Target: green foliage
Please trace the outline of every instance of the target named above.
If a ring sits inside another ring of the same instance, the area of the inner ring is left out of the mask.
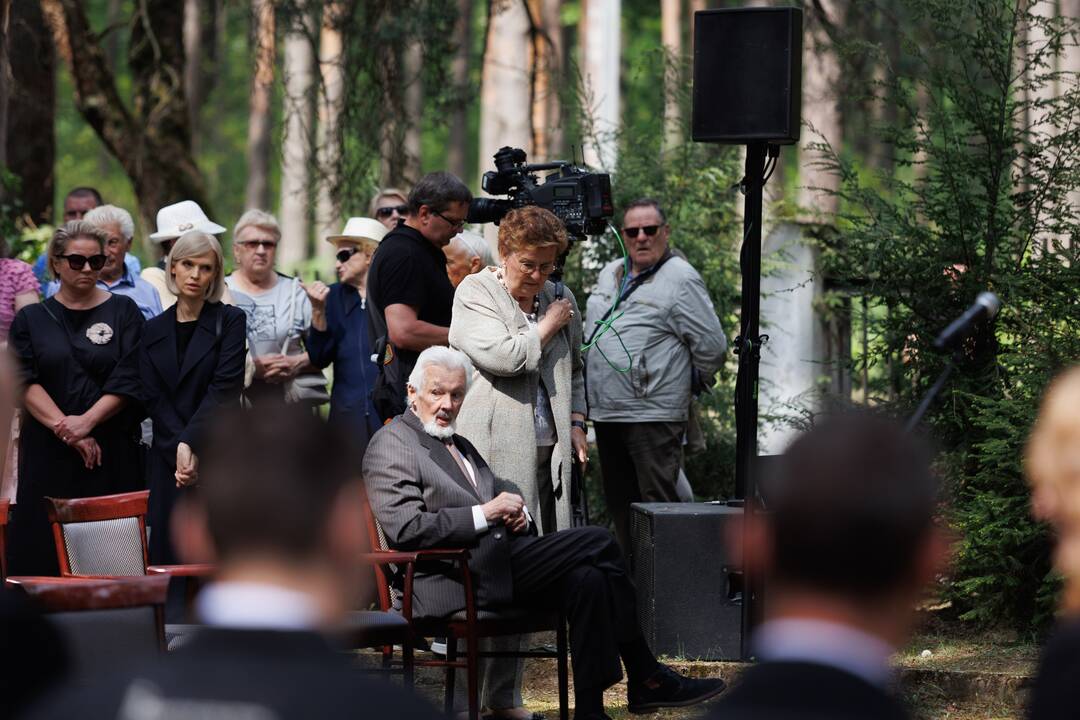
[[[948,515],[961,534],[954,576],[944,589],[963,619],[985,624],[1004,623],[1025,629],[1049,619],[1055,579],[1050,575],[1046,530],[1030,519],[1020,460],[1041,391],[1055,372],[1080,356],[1080,316],[1075,289],[1080,278],[1078,225],[1069,196],[1080,188],[1080,96],[1075,75],[1056,71],[1063,47],[1075,43],[1075,23],[1035,4],[982,0],[959,4],[945,0],[906,0],[898,11],[907,18],[896,46],[859,44],[889,73],[865,89],[878,103],[894,103],[895,119],[878,125],[874,131],[893,155],[883,171],[863,166],[824,144],[820,162],[841,177],[839,238],[822,249],[826,274],[863,287],[878,311],[868,317],[868,350],[857,352],[853,363],[873,368],[872,394],[898,414],[910,412],[947,360],[931,348],[933,337],[983,289],[992,288],[1005,303],[995,329],[981,330],[961,348],[959,372],[926,421],[944,451],[942,468],[949,492]]]

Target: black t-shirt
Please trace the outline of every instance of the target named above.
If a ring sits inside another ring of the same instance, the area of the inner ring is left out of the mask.
[[[187,349],[198,325],[198,320],[185,322],[177,321],[176,326],[177,356],[177,367],[182,368]]]
[[[403,304],[416,308],[419,320],[441,327],[450,327],[454,291],[447,275],[445,255],[418,231],[402,223],[383,238],[374,256],[367,278],[368,297],[372,311],[380,316],[385,324],[384,307],[395,304]],[[399,350],[399,357],[403,365],[411,369],[419,353],[406,350]]]

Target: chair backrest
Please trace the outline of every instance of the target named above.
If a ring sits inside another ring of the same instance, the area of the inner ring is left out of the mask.
[[[7,527],[9,519],[10,500],[3,497],[0,501],[0,581],[7,577],[6,551],[6,541]]]
[[[393,585],[391,577],[386,571],[386,566],[374,564],[373,569],[375,576],[375,581],[381,610],[392,610],[398,602],[400,593]],[[370,547],[375,551],[389,549],[383,529],[375,516],[365,493],[362,500],[362,508]]]
[[[76,672],[97,670],[115,665],[118,661],[153,655],[165,651],[164,612],[169,580],[167,574],[146,577],[104,578],[10,577],[6,581],[7,588],[25,593],[35,601],[57,627],[66,641]]]
[[[146,574],[147,554],[146,519],[149,490],[96,497],[66,499],[46,497],[47,507],[62,577],[90,576],[137,576]]]

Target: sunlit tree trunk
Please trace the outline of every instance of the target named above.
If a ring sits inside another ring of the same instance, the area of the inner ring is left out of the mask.
[[[250,208],[266,208],[270,205],[269,167],[271,136],[271,106],[275,61],[275,17],[271,0],[253,0],[251,7],[252,30],[250,36],[251,52],[254,62],[249,101],[249,115],[246,158],[248,171],[245,193],[245,207]]]
[[[679,146],[682,140],[682,124],[680,101],[681,89],[682,39],[682,10],[680,0],[661,0],[661,36],[665,54],[664,83],[664,146],[666,150]]]
[[[455,34],[457,49],[452,65],[451,73],[455,90],[462,92],[469,86],[470,63],[472,44],[472,22],[473,4],[472,0],[457,0],[458,16]],[[467,170],[468,132],[468,102],[457,102],[452,109],[449,124],[449,144],[447,150],[447,170],[460,178],[465,179]]]
[[[532,114],[532,143],[533,153],[538,160],[552,159],[561,153],[562,133],[560,83],[563,76],[561,67],[562,49],[561,0],[529,0],[528,5],[532,27],[532,40],[530,47]]]
[[[807,6],[804,36],[802,118],[813,129],[803,128],[800,150],[800,189],[798,201],[801,208],[818,212],[821,220],[830,220],[837,210],[837,196],[827,191],[839,189],[839,176],[825,169],[813,167],[813,151],[806,147],[808,143],[827,141],[837,152],[841,150],[843,128],[837,93],[840,86],[840,63],[835,51],[825,34],[824,23],[843,24],[842,5],[835,0],[822,0],[819,4]]]
[[[334,256],[334,247],[323,241],[326,236],[339,233],[342,220],[339,198],[340,156],[341,148],[340,125],[345,78],[344,73],[343,41],[340,26],[342,7],[336,3],[325,7],[320,38],[319,59],[321,78],[318,112],[317,148],[318,192],[316,223],[316,254],[322,260],[328,262]]]
[[[313,93],[315,78],[314,25],[311,9],[307,7],[294,21],[306,26],[290,28],[285,34],[283,64],[285,135],[282,142],[282,160],[279,220],[283,236],[277,253],[280,263],[287,268],[303,260],[307,255],[311,227],[310,218],[310,195],[312,135],[314,115]]]
[[[597,168],[611,169],[615,168],[617,149],[616,138],[621,112],[620,86],[621,48],[621,0],[583,0],[584,10],[582,17],[580,37],[585,101],[585,126],[586,134],[584,152],[586,163]]]

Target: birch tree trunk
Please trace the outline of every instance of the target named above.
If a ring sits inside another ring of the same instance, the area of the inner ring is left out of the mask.
[[[621,110],[620,81],[621,51],[621,0],[583,0],[584,8],[580,31],[584,95],[586,100],[585,125],[586,134],[584,150],[585,161],[588,165],[602,169],[614,169],[617,157],[617,132],[619,127]]]
[[[276,51],[274,10],[271,0],[253,0],[251,6],[252,31],[250,37],[251,47],[254,64],[249,100],[249,116],[246,157],[248,171],[245,192],[245,208],[268,208],[270,204],[269,169],[271,134],[271,103]]]
[[[661,0],[661,30],[662,44],[665,51],[664,82],[664,151],[680,146],[682,140],[681,113],[680,103],[681,89],[682,41],[682,16],[680,0]]]
[[[326,236],[339,233],[342,221],[338,187],[340,174],[341,145],[340,126],[345,79],[344,66],[343,40],[340,25],[343,9],[339,4],[332,4],[324,8],[323,22],[321,31],[319,60],[321,77],[318,117],[317,165],[319,176],[316,224],[316,254],[322,262],[333,258],[335,250],[333,245],[323,241]]]
[[[277,258],[283,267],[290,268],[307,257],[311,227],[310,218],[310,170],[314,113],[312,93],[314,89],[315,55],[312,40],[315,36],[311,9],[306,7],[297,20],[305,26],[288,29],[284,39],[284,62],[283,66],[285,135],[282,142],[282,160],[279,220],[282,232]]]
[[[455,39],[457,50],[452,64],[451,73],[454,86],[457,91],[465,93],[469,85],[470,62],[472,43],[472,22],[473,4],[472,0],[457,0],[458,18],[455,30]],[[467,169],[468,127],[468,102],[460,102],[455,104],[451,114],[449,125],[449,145],[447,149],[447,170],[460,178],[466,178]]]
[[[526,110],[531,107],[530,75],[530,24],[525,5],[521,1],[504,4],[489,0],[489,24],[482,66],[478,168],[480,173],[493,168],[493,155],[501,146],[521,147],[532,157],[532,139],[531,114]],[[485,236],[494,247],[497,230],[493,224],[485,226]]]

